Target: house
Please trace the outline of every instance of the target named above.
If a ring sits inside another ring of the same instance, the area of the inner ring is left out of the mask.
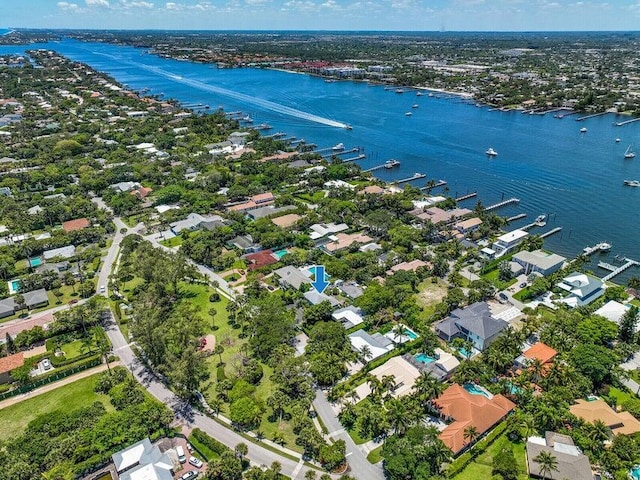
[[[135,196],[139,199],[141,200],[146,198],[150,195],[153,190],[152,188],[148,187],[139,186],[139,187],[132,190],[131,190],[130,194]]]
[[[235,205],[229,207],[228,210],[243,213],[275,203],[275,198],[271,192],[260,194],[252,196],[248,201]]]
[[[580,449],[576,447],[571,437],[553,432],[545,432],[545,438],[535,436],[529,437],[526,444],[526,448],[527,467],[529,475],[533,478],[544,478],[550,480],[559,480],[563,479],[580,480],[593,480],[594,477],[588,457],[584,455]],[[552,455],[556,460],[556,468],[550,472],[541,472],[540,464],[534,460],[541,452],[546,452]]]
[[[392,340],[378,333],[372,335],[361,329],[352,333],[348,336],[354,350],[362,352],[363,347],[367,347],[369,350],[369,354],[366,359],[368,361],[372,360],[381,356],[394,349],[394,344]]]
[[[508,325],[506,321],[495,318],[486,302],[477,302],[463,309],[456,309],[447,317],[436,324],[435,329],[436,333],[444,340],[449,341],[456,337],[463,338],[472,342],[477,350],[482,351],[492,343]]]
[[[244,235],[238,236],[226,242],[227,248],[236,248],[240,250],[245,253],[251,253],[258,252],[262,247],[258,244],[254,243],[252,236],[248,234]]]
[[[274,273],[278,278],[281,286],[293,288],[299,290],[303,284],[310,284],[312,283],[310,278],[302,273],[299,269],[292,266],[285,266],[274,271]]]
[[[271,219],[271,222],[277,226],[284,229],[289,228],[293,226],[303,217],[300,215],[291,213],[293,214],[288,214],[278,217]]]
[[[606,286],[602,280],[594,276],[578,272],[574,272],[567,276],[557,286],[569,294],[558,301],[564,303],[571,307],[577,307],[589,304],[604,294]]]
[[[67,259],[75,256],[76,250],[74,245],[70,245],[58,248],[44,251],[43,253],[43,257],[46,261],[56,258],[62,258]]]
[[[67,221],[62,223],[62,227],[67,233],[74,231],[81,230],[90,226],[89,220],[85,218],[81,218],[73,220]]]
[[[602,421],[610,430],[613,435],[623,434],[627,435],[631,435],[640,431],[640,422],[632,415],[628,412],[616,412],[602,399],[587,401],[589,400],[578,399],[576,404],[569,407],[569,412],[588,423],[593,423],[598,420]]]
[[[327,300],[333,307],[339,306],[340,303],[335,297],[321,293],[314,289],[304,292],[303,296],[313,305],[317,305]]]
[[[270,265],[277,263],[278,259],[274,255],[272,250],[269,249],[258,252],[249,254],[243,257],[247,263],[249,271],[251,271]]]
[[[215,215],[210,215],[204,216],[197,213],[192,213],[187,216],[187,218],[170,224],[170,229],[173,234],[177,235],[183,230],[195,230],[199,228],[202,224],[207,222],[222,221],[222,217]]]
[[[352,299],[355,299],[363,295],[364,291],[356,282],[350,282],[336,281],[335,284],[336,286],[343,294]]]
[[[110,188],[120,193],[128,192],[136,188],[140,187],[140,184],[136,182],[130,181],[125,181],[117,183],[116,183],[109,185],[109,189]]]
[[[43,208],[38,205],[35,205],[27,210],[27,213],[30,215],[36,215],[42,212],[43,212]]]
[[[605,304],[594,312],[594,315],[598,315],[602,316],[615,323],[619,325],[622,318],[625,314],[630,309],[630,305],[623,304],[614,300],[611,300]],[[636,326],[636,332],[640,332],[640,322]]]
[[[24,365],[24,352],[19,352],[14,354],[3,357],[0,358],[0,384],[5,384],[11,382],[10,372]]]
[[[528,235],[527,231],[516,229],[516,230],[506,233],[498,237],[493,244],[493,249],[498,257],[503,255],[514,248],[522,242]]]
[[[359,191],[358,194],[362,194],[377,195],[385,193],[385,189],[377,185],[370,185]]]
[[[49,301],[46,290],[43,288],[31,291],[22,293],[25,301],[25,305],[31,310],[40,307],[48,305]]]
[[[517,368],[526,368],[535,360],[541,361],[542,365],[552,363],[558,352],[554,349],[541,342],[538,342],[524,350],[522,354],[515,359],[514,363]]]
[[[395,388],[391,394],[396,398],[408,395],[412,391],[416,381],[420,376],[420,371],[403,357],[397,356],[391,358],[383,364],[370,371],[369,374],[381,381],[385,377],[393,377],[395,384]],[[371,393],[369,382],[364,382],[356,388],[356,392],[359,398],[363,399]]]
[[[276,207],[273,205],[268,205],[266,206],[257,208],[247,211],[247,215],[251,220],[256,220],[274,215],[288,211],[297,209],[298,208],[292,205],[287,205],[280,207]]]
[[[332,223],[327,224],[315,224],[310,227],[311,232],[309,236],[313,241],[319,240],[329,235],[335,234],[349,229],[348,225],[344,223],[338,224]]]
[[[349,329],[360,324],[364,321],[364,317],[363,313],[361,309],[350,305],[346,307],[338,309],[331,314],[333,319],[342,323],[345,329]]]
[[[9,316],[14,315],[15,311],[15,303],[12,297],[0,300],[0,318],[8,317]]]
[[[355,243],[365,244],[372,241],[373,239],[367,235],[361,232],[350,234],[340,233],[334,236],[333,235],[328,238],[332,241],[324,245],[324,249],[329,253],[335,252],[349,247]]]
[[[464,235],[475,230],[479,228],[483,223],[481,219],[477,217],[472,218],[458,222],[453,227],[460,233]]]
[[[173,480],[173,464],[167,453],[162,453],[158,447],[151,444],[149,438],[144,439],[112,455],[112,460],[114,464],[120,480]]]
[[[343,188],[351,190],[355,189],[355,186],[349,183],[342,180],[331,180],[324,183],[324,187],[328,189],[331,188],[337,188],[335,189]]]
[[[433,356],[423,354],[419,354],[415,356],[408,354],[402,355],[406,360],[422,372],[426,372],[439,381],[444,381],[450,377],[460,364],[460,362],[454,355],[439,348],[435,348]]]
[[[481,394],[477,388],[471,391],[479,393],[472,393],[459,384],[452,384],[441,395],[432,402],[432,407],[437,410],[442,418],[451,422],[439,435],[440,440],[456,455],[471,445],[465,435],[465,430],[469,427],[475,427],[479,436],[483,435],[496,425],[503,419],[515,408],[515,404],[500,394],[496,395],[491,395],[482,390]]]
[[[10,187],[0,187],[0,196],[12,197],[13,196]]]
[[[438,207],[431,207],[424,210],[422,208],[418,208],[409,212],[412,215],[425,222],[428,221],[432,222],[433,224],[446,223],[456,220],[472,213],[471,210],[463,208],[457,208],[447,211],[444,210]]]
[[[553,273],[559,270],[565,262],[566,258],[556,254],[546,252],[541,250],[529,251],[523,250],[513,255],[512,260],[521,265],[524,269],[524,274],[528,275],[533,272],[537,272],[545,276]]]

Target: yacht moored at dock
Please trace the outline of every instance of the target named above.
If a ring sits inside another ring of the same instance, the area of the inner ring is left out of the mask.
[[[343,143],[339,143],[332,147],[332,150],[335,152],[344,150],[344,148],[345,148]]]
[[[390,159],[385,162],[384,167],[386,169],[391,169],[397,166],[400,166],[400,162],[398,160],[394,159]]]
[[[585,247],[583,250],[583,254],[586,255],[590,255],[597,252],[608,252],[612,247],[612,245],[606,242],[601,242],[592,247]]]

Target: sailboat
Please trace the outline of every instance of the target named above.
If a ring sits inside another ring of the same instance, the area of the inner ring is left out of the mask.
[[[631,146],[630,144],[624,154],[624,158],[626,159],[630,159],[635,157],[636,153],[632,151]]]

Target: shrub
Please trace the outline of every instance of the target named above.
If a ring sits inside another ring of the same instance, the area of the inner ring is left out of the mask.
[[[209,297],[209,301],[213,303],[219,302],[220,300],[220,295],[216,292],[217,293],[212,293]]]
[[[220,455],[226,451],[231,451],[228,447],[210,436],[198,428],[195,428],[192,432],[192,436],[197,439],[200,443],[204,445],[217,454]]]

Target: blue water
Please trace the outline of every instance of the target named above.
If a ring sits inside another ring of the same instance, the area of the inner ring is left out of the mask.
[[[631,473],[631,477],[635,480],[640,480],[640,465],[638,465],[633,468],[630,473]]]
[[[463,388],[471,394],[474,395],[481,395],[487,397],[485,398],[490,398],[488,394],[485,392],[477,387],[476,385],[467,383],[463,385]]]
[[[277,258],[279,261],[283,257],[288,253],[287,250],[280,250],[273,253]]]
[[[316,276],[316,266],[312,266],[307,269],[307,270],[312,276]],[[330,275],[325,272],[324,276],[324,280],[327,281],[329,281],[331,277]]]
[[[412,340],[419,338],[419,337],[416,333],[411,330],[405,327],[404,334]]]
[[[19,280],[14,280],[12,281],[11,282],[11,287],[14,292],[18,292],[20,288],[21,284],[21,281]]]
[[[451,195],[458,196],[471,191],[479,191],[479,197],[462,203],[472,209],[478,199],[488,205],[509,197],[520,197],[521,204],[498,210],[499,215],[511,216],[524,211],[529,217],[514,223],[514,227],[525,225],[543,213],[551,215],[546,227],[531,230],[537,234],[561,225],[564,231],[545,240],[545,247],[565,256],[576,256],[585,246],[607,241],[614,246],[606,260],[612,264],[614,255],[621,254],[640,260],[637,244],[640,233],[640,223],[635,221],[640,204],[640,189],[622,186],[625,179],[640,179],[640,158],[625,161],[622,154],[630,143],[640,150],[640,121],[620,128],[612,125],[621,118],[608,114],[577,123],[574,116],[559,120],[551,114],[543,116],[491,111],[457,99],[417,96],[410,92],[399,95],[382,87],[352,82],[325,83],[322,79],[277,71],[250,69],[218,69],[213,66],[163,59],[132,47],[65,40],[42,45],[0,47],[0,53],[23,53],[26,48],[49,48],[105,72],[134,89],[150,88],[149,94],[162,94],[192,105],[200,103],[249,113],[256,123],[270,123],[275,129],[326,147],[342,142],[346,147],[363,146],[368,158],[359,163],[365,168],[381,164],[391,157],[403,162],[399,169],[377,171],[376,175],[385,180],[409,177],[415,172],[425,173],[427,178],[412,183],[419,187],[430,178],[447,180]],[[490,145],[500,154],[492,160],[483,154]],[[635,267],[615,279],[622,280],[640,273]],[[603,256],[595,255],[593,269],[602,276],[606,273],[594,266]],[[349,123],[351,130],[330,126]],[[588,128],[586,135],[578,132],[583,126]],[[403,115],[412,110],[411,118]]]
[[[8,29],[4,29],[0,28],[0,36],[5,35],[11,32],[13,30]]]
[[[415,355],[414,359],[415,358],[418,361],[422,363],[427,364],[431,363],[435,361],[435,358],[430,356],[423,353],[422,353]]]
[[[30,259],[29,260],[30,266],[32,267],[36,267],[42,264],[42,259],[39,257],[34,257]]]

